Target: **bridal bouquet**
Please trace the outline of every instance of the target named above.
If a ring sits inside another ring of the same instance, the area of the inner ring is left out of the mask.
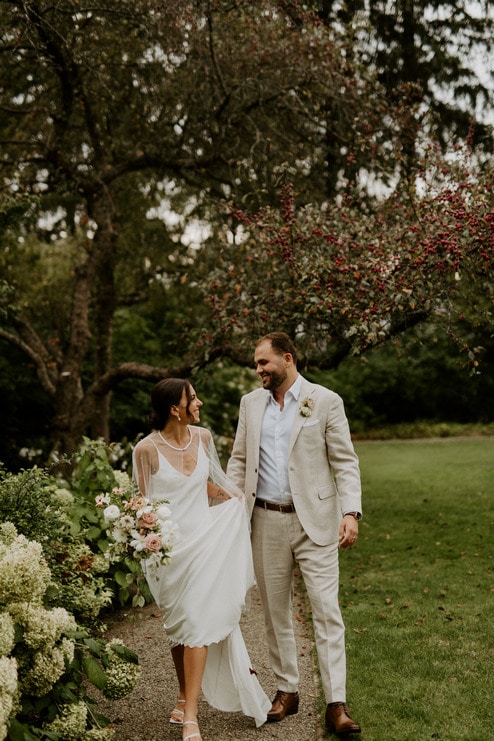
[[[126,555],[138,560],[146,560],[147,565],[167,564],[170,560],[170,554],[174,543],[178,535],[178,529],[171,517],[171,511],[166,502],[151,503],[149,499],[141,495],[135,484],[129,481],[127,485],[113,488],[109,493],[99,494],[96,498],[96,507],[103,508],[103,514],[110,540],[107,556],[111,562],[117,561]]]

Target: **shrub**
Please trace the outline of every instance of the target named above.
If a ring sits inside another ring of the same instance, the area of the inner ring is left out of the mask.
[[[118,460],[115,454],[115,446],[109,447],[102,441],[85,438],[75,457],[75,466],[71,484],[71,490],[74,496],[74,505],[72,511],[71,531],[75,534],[81,534],[93,553],[98,555],[107,554],[109,543],[107,535],[107,528],[101,508],[95,506],[96,495],[109,494],[115,488],[129,486],[130,480],[128,474],[120,470],[113,470],[110,460],[117,464]],[[121,606],[131,602],[133,606],[142,606],[152,598],[140,564],[123,553],[121,558],[112,564],[107,558],[107,587],[112,590]]]
[[[19,533],[41,545],[43,554],[51,573],[51,582],[45,591],[45,605],[53,607],[64,606],[83,624],[93,624],[102,608],[111,603],[114,593],[106,575],[108,564],[102,555],[95,555],[86,541],[84,532],[79,528],[73,528],[74,519],[78,517],[75,498],[68,488],[68,484],[64,485],[46,472],[35,467],[16,474],[4,474],[0,482],[0,522],[11,522]]]
[[[41,544],[18,535],[12,523],[2,523],[0,530],[0,741],[43,738],[55,741],[86,741],[90,739],[110,739],[113,734],[106,719],[92,711],[85,687],[88,680],[111,699],[124,696],[132,690],[140,671],[137,656],[119,642],[106,643],[91,636],[87,630],[79,627],[73,615],[62,607],[46,608],[45,597],[51,581],[51,573],[45,560]]]

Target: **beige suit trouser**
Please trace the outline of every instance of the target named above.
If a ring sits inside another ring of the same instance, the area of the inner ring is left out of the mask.
[[[296,564],[300,569],[311,605],[316,646],[323,689],[327,703],[336,702],[346,702],[346,672],[345,631],[339,604],[339,584],[338,543],[320,547],[309,539],[302,527],[296,513],[282,513],[254,507],[252,518],[252,542],[255,573],[262,600],[271,665],[278,682],[278,689],[287,692],[297,692],[299,678],[293,618],[293,574]]]

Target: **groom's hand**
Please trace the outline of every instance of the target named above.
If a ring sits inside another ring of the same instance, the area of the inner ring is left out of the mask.
[[[358,535],[358,525],[357,521],[353,515],[346,515],[342,520],[339,531],[339,548],[349,548],[353,546],[357,539]]]

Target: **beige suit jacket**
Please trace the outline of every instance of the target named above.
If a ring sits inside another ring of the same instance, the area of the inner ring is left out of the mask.
[[[309,417],[296,413],[291,435],[288,463],[290,487],[296,511],[303,528],[311,540],[319,545],[327,545],[337,541],[340,521],[343,514],[349,511],[362,511],[360,473],[357,455],[354,450],[342,400],[337,394],[321,386],[302,379],[299,401],[309,397],[313,402],[313,408]],[[270,392],[261,388],[241,397],[239,420],[231,457],[227,467],[227,474],[246,495],[247,503],[252,514],[257,488],[260,438],[262,419]]]

